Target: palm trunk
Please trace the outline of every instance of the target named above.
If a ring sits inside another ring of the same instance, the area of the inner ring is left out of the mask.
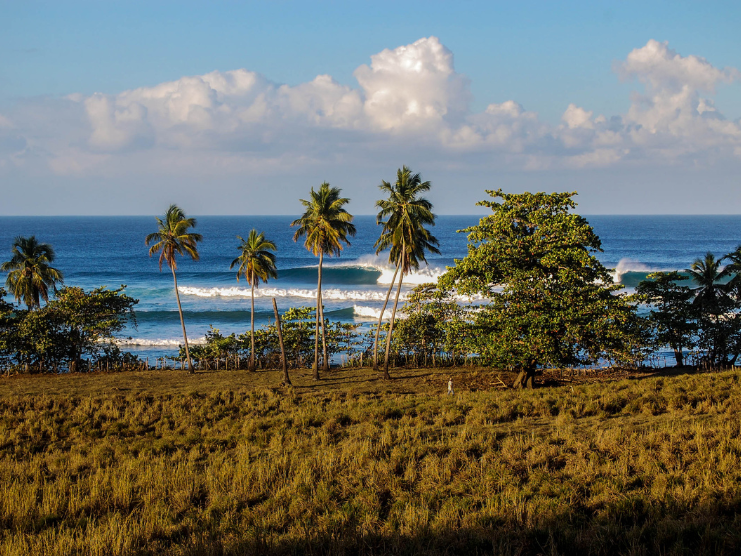
[[[180,319],[183,332],[186,355],[187,361],[188,363],[189,373],[194,374],[194,370],[190,356],[187,336],[181,304],[179,294],[175,269],[172,266],[171,269],[174,281],[175,290]]]
[[[283,386],[292,386],[288,372],[286,356],[282,333],[282,328],[279,314],[275,298],[272,298],[276,322],[276,326],[278,335],[281,352],[281,357],[283,373]]]
[[[389,380],[390,376],[388,372],[391,337],[392,335],[397,307],[404,275],[403,271],[399,278],[399,282],[396,294],[395,301],[392,312],[389,330],[386,340],[386,348],[384,366],[384,379]]]
[[[314,380],[320,380],[319,371],[319,346],[320,324],[321,287],[323,253],[320,253],[320,261],[318,269],[317,303],[316,310],[315,346],[314,363],[313,369],[314,371]]]
[[[250,371],[255,371],[255,353],[254,330],[254,286],[255,278],[254,273],[252,277],[251,292],[251,348],[249,366]]]
[[[378,353],[378,343],[383,316],[387,306],[398,272],[400,264],[400,258],[397,262],[396,269],[386,295],[384,303],[379,316],[378,324],[375,336],[373,350],[373,368],[376,372],[378,369],[377,357]]]
[[[320,317],[322,336],[323,360],[323,365],[322,367],[324,371],[329,371],[329,361],[327,355],[326,335],[324,315],[323,312],[323,299],[321,291],[321,277],[323,261],[323,253],[320,254],[319,275],[319,287],[318,292]]]

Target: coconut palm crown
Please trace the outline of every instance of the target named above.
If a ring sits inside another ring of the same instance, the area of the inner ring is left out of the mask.
[[[725,267],[721,267],[722,258],[716,259],[712,253],[708,252],[704,258],[699,258],[695,260],[687,271],[691,278],[698,286],[694,289],[695,297],[694,303],[711,309],[716,308],[721,300],[728,295],[728,286],[722,281],[729,277],[734,269],[734,265],[730,265]]]
[[[328,362],[326,346],[321,288],[323,258],[325,254],[339,256],[343,248],[343,244],[351,245],[347,236],[354,236],[357,228],[352,224],[353,216],[344,209],[344,205],[349,204],[349,199],[340,196],[341,190],[324,181],[316,192],[312,187],[309,200],[300,199],[306,211],[302,216],[291,223],[292,227],[298,227],[293,238],[295,242],[304,236],[306,249],[319,256],[317,298],[314,374],[315,379],[319,379],[318,368],[318,340],[321,322],[321,329],[323,349],[323,368],[328,370]]]
[[[38,242],[35,236],[25,237],[17,236],[12,245],[12,258],[0,265],[0,270],[8,273],[6,282],[9,292],[13,294],[16,300],[25,303],[29,309],[40,307],[41,300],[48,303],[49,291],[57,292],[57,285],[63,284],[63,273],[50,265],[55,260],[55,253],[51,245]]]
[[[259,233],[253,228],[248,235],[247,239],[237,236],[241,243],[238,247],[240,255],[231,262],[230,270],[237,266],[237,282],[242,274],[251,286],[251,345],[249,369],[254,371],[255,367],[254,320],[254,289],[259,286],[260,281],[267,282],[269,278],[277,278],[277,273],[275,263],[276,258],[273,252],[278,249],[272,241],[265,239],[264,233]]]
[[[173,270],[177,270],[176,255],[189,256],[194,260],[199,260],[199,255],[196,244],[202,240],[202,236],[189,230],[197,225],[196,218],[187,218],[183,210],[173,203],[166,212],[163,219],[155,217],[158,224],[158,231],[146,236],[145,244],[150,247],[149,252],[150,256],[160,252],[159,265],[161,271],[164,261]]]
[[[156,217],[158,225],[158,231],[147,235],[145,239],[145,244],[150,247],[149,256],[159,253],[159,266],[161,271],[164,261],[168,265],[172,272],[177,303],[184,339],[187,360],[190,373],[195,373],[190,356],[187,336],[179,294],[176,274],[177,264],[176,255],[188,256],[195,260],[199,260],[199,255],[196,244],[203,239],[201,235],[190,231],[196,224],[196,218],[187,218],[183,210],[174,204],[167,209],[163,219]]]
[[[343,248],[343,244],[351,245],[347,236],[354,236],[357,228],[352,224],[353,216],[342,207],[350,202],[348,198],[340,197],[341,189],[335,187],[331,187],[329,183],[325,182],[320,185],[318,192],[311,188],[309,200],[299,199],[306,210],[302,216],[291,223],[292,227],[298,227],[293,238],[295,242],[305,236],[304,246],[316,256],[324,254],[332,256],[339,256]]]

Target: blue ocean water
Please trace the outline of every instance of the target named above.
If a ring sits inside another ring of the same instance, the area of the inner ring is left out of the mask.
[[[101,286],[114,288],[126,283],[128,294],[141,300],[137,307],[138,327],[127,331],[122,348],[145,356],[173,355],[182,339],[171,274],[166,266],[160,273],[157,259],[148,257],[143,237],[157,229],[154,217],[0,217],[0,259],[7,261],[14,236],[31,235],[54,246],[57,254],[56,266],[64,272],[66,284],[90,289]],[[289,307],[312,305],[316,295],[317,259],[292,239],[294,231],[289,225],[293,218],[288,216],[199,216],[196,230],[205,238],[199,246],[200,261],[178,260],[178,279],[189,338],[199,341],[211,325],[226,333],[242,333],[249,328],[250,290],[243,278],[238,282],[234,271],[229,271],[229,263],[238,255],[236,235],[246,236],[253,226],[277,244],[279,277],[258,288],[255,303],[257,325],[272,316],[272,297],[276,297],[281,312]],[[734,250],[741,241],[741,216],[587,216],[604,245],[600,260],[615,271],[616,279],[632,288],[652,270],[682,270],[709,251],[719,256]],[[329,318],[369,326],[378,316],[393,272],[385,255],[375,256],[373,245],[379,234],[373,215],[356,217],[357,235],[339,258],[326,258],[322,290]],[[441,255],[429,257],[429,266],[406,278],[403,292],[420,283],[433,280],[456,259],[466,255],[467,236],[456,231],[478,223],[479,216],[439,216],[434,232],[440,243]]]

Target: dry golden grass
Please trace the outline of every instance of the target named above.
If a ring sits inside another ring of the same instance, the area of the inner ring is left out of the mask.
[[[293,375],[294,389],[279,389],[279,373],[222,372],[193,375],[174,371],[96,375],[21,377],[0,380],[0,555],[41,554],[442,554],[735,554],[741,550],[741,375],[738,371],[597,383],[531,391],[459,391],[453,398],[444,395],[448,375],[462,383],[471,382],[471,369],[397,371],[405,377],[385,384],[366,369],[334,371],[317,385],[308,374]]]

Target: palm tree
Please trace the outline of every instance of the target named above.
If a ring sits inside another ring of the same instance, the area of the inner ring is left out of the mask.
[[[159,266],[161,272],[163,263],[166,262],[172,272],[178,309],[182,328],[189,370],[192,375],[194,370],[190,356],[187,336],[178,289],[176,273],[177,268],[176,255],[189,256],[194,260],[199,260],[199,255],[196,243],[202,240],[202,235],[188,231],[196,225],[196,218],[187,218],[183,210],[174,204],[167,209],[163,219],[156,217],[158,225],[158,231],[147,235],[145,241],[146,246],[151,246],[149,250],[149,256],[159,252]]]
[[[432,204],[426,199],[418,196],[430,190],[431,185],[429,181],[422,182],[419,174],[413,174],[411,170],[405,166],[397,171],[397,181],[392,185],[384,180],[378,188],[389,195],[387,199],[377,201],[376,205],[380,210],[377,216],[377,224],[383,224],[382,233],[375,245],[377,254],[390,247],[389,262],[394,264],[396,269],[387,293],[380,315],[374,343],[374,369],[378,370],[377,355],[378,341],[382,319],[397,275],[400,273],[389,329],[386,339],[386,349],[384,367],[384,379],[390,379],[388,371],[390,344],[403,277],[413,269],[418,269],[421,261],[426,263],[425,252],[440,253],[436,246],[439,242],[424,226],[435,226],[435,216],[432,212]]]
[[[319,255],[317,301],[314,368],[314,378],[319,380],[318,363],[318,341],[321,321],[321,328],[323,351],[323,369],[328,371],[329,365],[327,354],[321,289],[322,283],[322,269],[324,254],[339,256],[343,248],[343,243],[350,245],[347,236],[355,236],[356,228],[352,223],[353,217],[342,207],[349,202],[348,198],[340,197],[341,189],[332,187],[325,181],[320,186],[318,190],[311,189],[309,200],[300,199],[305,209],[304,214],[298,219],[292,222],[290,226],[298,226],[293,238],[295,242],[305,236],[304,246],[315,255]]]
[[[692,264],[691,268],[686,270],[698,287],[694,289],[695,297],[694,304],[713,312],[717,309],[720,301],[728,295],[728,286],[721,281],[730,276],[735,268],[734,264],[722,268],[721,265],[723,258],[716,259],[712,253],[707,252],[704,259],[697,258]]]
[[[237,282],[242,274],[251,286],[251,346],[249,370],[254,372],[255,368],[254,317],[254,289],[259,286],[260,280],[267,282],[269,278],[278,278],[275,263],[275,256],[272,251],[276,251],[277,247],[272,241],[265,239],[264,234],[252,229],[246,240],[240,236],[236,236],[242,243],[237,247],[242,253],[231,262],[230,269],[238,265]]]
[[[49,289],[56,293],[58,284],[63,283],[63,273],[50,265],[55,260],[55,253],[51,245],[38,242],[35,236],[25,237],[17,236],[12,245],[12,258],[0,265],[0,270],[8,273],[6,285],[17,301],[21,301],[26,304],[29,310],[40,307],[41,300],[48,302]]]

